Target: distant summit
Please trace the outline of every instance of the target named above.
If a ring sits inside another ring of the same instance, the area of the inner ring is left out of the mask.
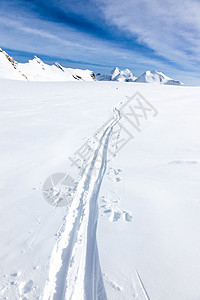
[[[153,71],[148,71],[144,72],[141,76],[136,79],[135,82],[148,83],[164,84],[173,85],[183,85],[183,83],[179,81],[177,81],[165,75],[161,72],[155,71],[157,70],[151,70]]]
[[[100,81],[110,81],[127,82],[133,82],[137,78],[129,69],[121,70],[117,67],[110,72],[110,73],[106,75],[101,75],[99,72],[96,76],[96,79]]]

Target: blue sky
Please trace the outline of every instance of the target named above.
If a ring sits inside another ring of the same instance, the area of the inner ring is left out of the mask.
[[[67,67],[73,67],[88,68],[96,72],[106,73],[116,66],[131,69],[137,76],[147,70],[155,69],[187,84],[200,84],[200,0],[167,0],[163,1],[157,0],[86,0],[64,0],[0,0],[0,46],[19,62],[25,62],[35,54],[48,63],[58,62]]]

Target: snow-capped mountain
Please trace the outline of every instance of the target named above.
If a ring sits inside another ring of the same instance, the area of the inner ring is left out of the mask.
[[[38,81],[75,81],[80,80],[87,81],[91,81],[95,80],[95,76],[93,72],[89,70],[74,69],[62,67],[59,63],[55,63],[52,65],[45,64],[41,59],[36,56],[31,60],[26,63],[18,63],[4,51],[0,48],[0,78],[3,78],[19,80]]]
[[[95,77],[92,71],[88,70],[84,70],[67,68],[63,67],[58,63],[57,62],[52,65],[45,64],[41,59],[36,56],[34,56],[34,58],[26,63],[22,63],[18,64],[19,66],[19,70],[27,76],[28,80],[33,81],[75,81],[77,80],[92,81],[96,78]]]
[[[165,75],[161,72],[155,70],[151,71],[147,71],[137,78],[129,69],[121,70],[117,67],[112,70],[109,74],[103,75],[99,73],[95,76],[93,71],[87,70],[76,69],[68,68],[61,66],[57,61],[53,65],[49,65],[45,63],[39,58],[35,55],[32,60],[30,60],[26,63],[18,63],[4,51],[0,47],[0,78],[4,78],[17,80],[40,81],[75,81],[79,80],[84,81],[95,81],[93,80],[102,81],[132,82],[153,83],[161,84],[174,85],[183,85],[183,83],[179,81],[173,79]]]
[[[179,81],[177,81],[165,75],[161,72],[159,72],[155,70],[151,71],[147,71],[145,72],[135,80],[135,82],[150,83],[162,84],[175,85],[183,85],[183,83]]]
[[[26,76],[19,71],[18,67],[18,63],[4,51],[0,48],[0,78],[3,78],[17,80],[27,80]]]
[[[133,82],[137,78],[129,69],[121,70],[117,67],[110,72],[110,74],[104,75],[99,74],[101,73],[96,74],[96,79],[100,81],[111,81],[128,82]]]

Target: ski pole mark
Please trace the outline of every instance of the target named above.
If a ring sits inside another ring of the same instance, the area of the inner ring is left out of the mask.
[[[141,278],[137,270],[135,270],[137,278],[139,282],[141,288],[143,292],[146,299],[149,300],[150,300],[150,298],[143,283]]]

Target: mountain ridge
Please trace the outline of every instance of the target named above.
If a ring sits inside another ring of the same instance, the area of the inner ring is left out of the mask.
[[[86,69],[87,70],[68,68],[64,67],[57,62],[52,65],[47,64],[43,62],[40,58],[35,55],[32,59],[25,63],[19,63],[16,61],[4,51],[0,47],[0,78],[4,78],[16,80],[39,81],[105,81],[127,82],[148,83],[162,84],[175,85],[183,85],[183,83],[179,81],[167,76],[161,72],[155,70],[149,71],[144,72],[141,76],[137,77],[133,72],[128,69],[121,70],[117,67],[113,68],[110,73],[103,75],[99,73],[95,75],[93,71]]]

